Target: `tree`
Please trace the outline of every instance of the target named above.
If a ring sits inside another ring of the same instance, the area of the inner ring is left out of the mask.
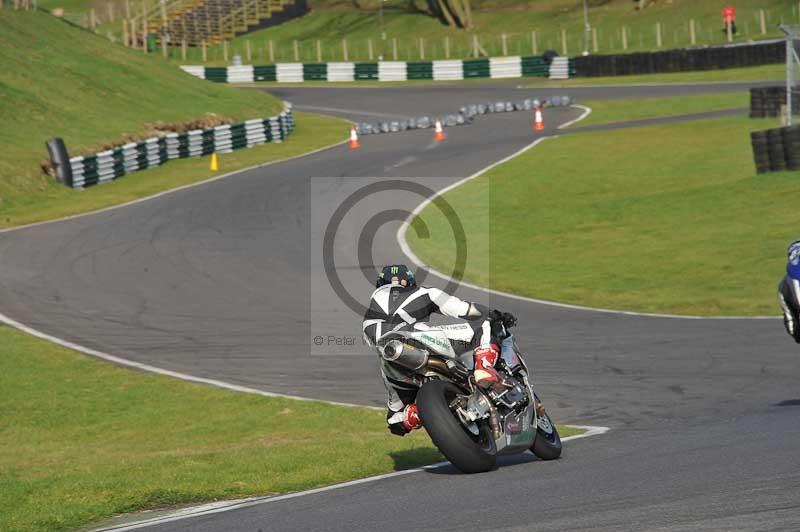
[[[470,0],[426,0],[429,9],[431,14],[440,19],[449,26],[456,28],[470,29],[473,27]]]

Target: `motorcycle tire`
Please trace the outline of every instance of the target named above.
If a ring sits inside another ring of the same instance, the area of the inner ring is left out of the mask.
[[[482,427],[482,438],[472,437],[450,409],[449,405],[456,395],[463,393],[454,385],[445,381],[431,380],[424,384],[418,393],[416,402],[423,425],[432,441],[450,462],[461,471],[469,474],[489,471],[494,468],[496,461],[496,449],[488,427]]]
[[[537,433],[531,450],[536,456],[542,460],[553,460],[559,458],[562,452],[562,444],[557,430],[549,416],[545,413],[546,423],[543,429],[541,421],[537,428]]]

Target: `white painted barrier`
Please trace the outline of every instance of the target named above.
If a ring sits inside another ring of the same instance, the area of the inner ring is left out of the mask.
[[[278,82],[301,82],[304,80],[303,71],[303,63],[278,63],[276,66],[276,77]]]
[[[489,62],[490,70],[490,76],[492,79],[513,78],[517,78],[522,77],[522,66],[521,57],[517,56],[507,57],[490,58]]]
[[[327,80],[330,81],[338,82],[355,81],[355,64],[351,62],[332,62],[327,64]]]
[[[433,80],[463,80],[463,61],[459,60],[437,60],[432,62],[433,76]]]
[[[254,82],[254,70],[253,65],[244,65],[242,66],[236,66],[228,67],[227,72],[227,79],[229,83],[235,83]]]
[[[384,61],[380,61],[378,64],[378,75],[379,81],[403,81],[407,80],[407,66],[406,62]]]

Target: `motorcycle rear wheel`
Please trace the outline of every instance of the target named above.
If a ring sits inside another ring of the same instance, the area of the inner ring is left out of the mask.
[[[485,424],[481,424],[479,436],[474,436],[464,427],[450,408],[451,402],[462,393],[454,384],[443,381],[431,380],[424,384],[418,393],[416,402],[423,425],[434,444],[457,469],[468,474],[488,471],[494,468],[496,461],[496,448],[490,430]]]

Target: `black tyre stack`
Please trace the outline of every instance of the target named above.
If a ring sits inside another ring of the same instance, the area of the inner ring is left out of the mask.
[[[769,167],[770,171],[785,171],[787,166],[785,153],[781,129],[772,129],[767,131],[767,148],[769,155]]]
[[[786,91],[786,86],[775,86],[771,87],[750,88],[750,117],[754,118],[775,117],[780,116],[781,107],[787,104]],[[793,114],[800,114],[800,93],[795,88],[792,92],[793,108]]]
[[[787,169],[790,170],[800,170],[800,125],[796,125],[782,128],[782,137]]]
[[[675,49],[655,52],[608,55],[595,55],[573,57],[576,75],[582,77],[645,74],[733,68],[785,62],[785,42],[779,41],[764,43],[742,44],[731,46],[719,46],[704,48]]]
[[[800,170],[800,125],[753,132],[751,134],[751,141],[755,166],[758,173],[792,170]]]
[[[763,118],[767,116],[765,106],[766,103],[765,92],[762,88],[750,88],[750,118]]]
[[[767,148],[768,144],[766,131],[757,131],[751,133],[751,141],[756,169],[758,174],[764,173],[770,171],[770,163],[769,152]]]

